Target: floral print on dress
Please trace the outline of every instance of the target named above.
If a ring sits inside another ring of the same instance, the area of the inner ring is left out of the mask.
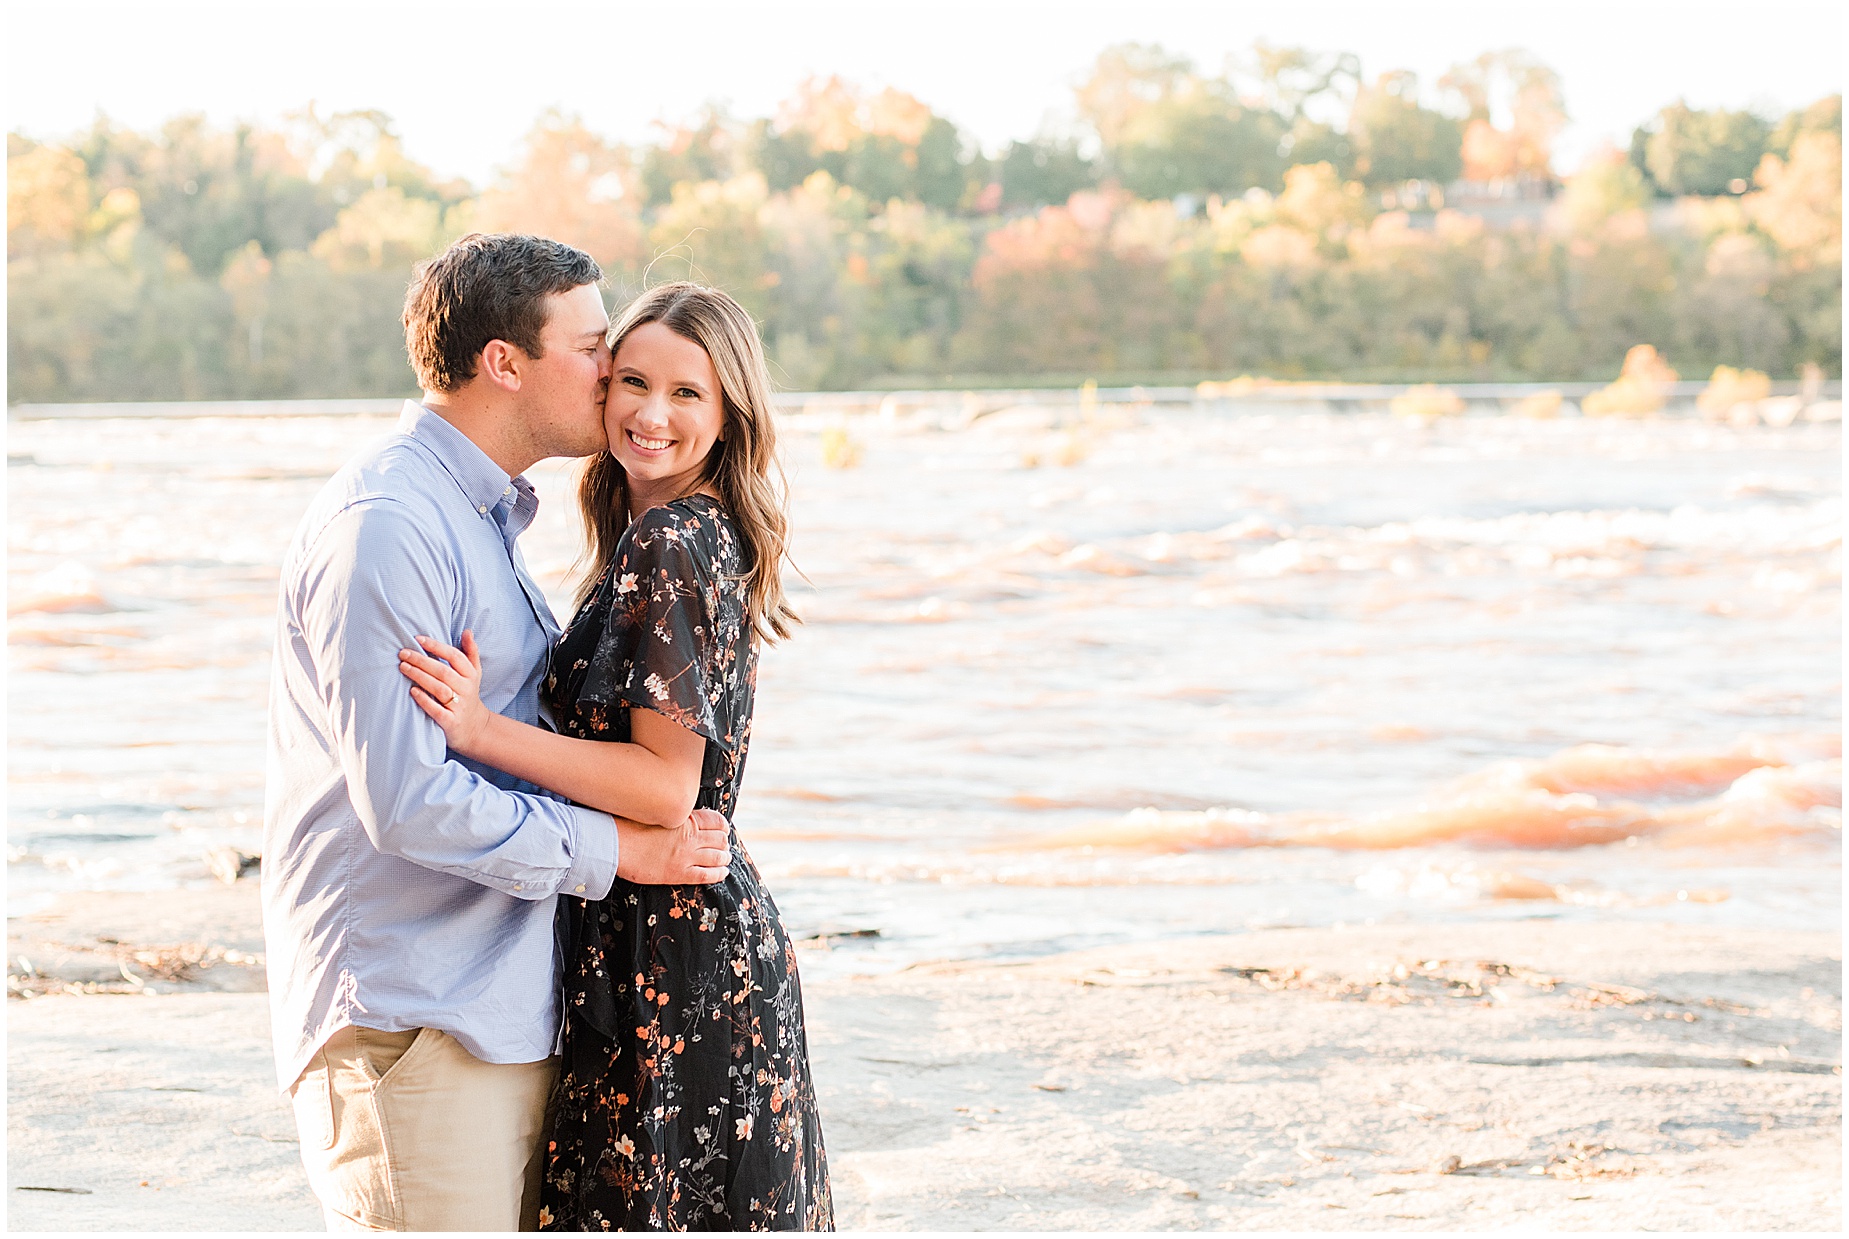
[[[543,1196],[542,1230],[832,1230],[832,1201],[804,1029],[795,955],[774,903],[733,830],[731,872],[714,886],[640,886],[618,879],[604,901],[560,900],[567,954],[565,1048]],[[745,550],[728,513],[712,498],[696,496],[649,510],[625,532],[611,564],[554,649],[544,689],[563,733],[583,738],[627,742],[631,709],[652,709],[706,738],[698,805],[733,816],[749,743],[756,655],[748,618]]]

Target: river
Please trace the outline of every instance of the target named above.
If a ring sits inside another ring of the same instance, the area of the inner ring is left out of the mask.
[[[739,829],[795,930],[827,939],[806,969],[885,970],[928,958],[1018,957],[1097,943],[1278,925],[1469,917],[1669,918],[1703,923],[1828,928],[1840,924],[1840,425],[1734,428],[1682,418],[1630,421],[1472,416],[1423,425],[1380,415],[1109,406],[1011,409],[988,415],[794,413],[783,418],[804,628],[764,654]],[[264,726],[278,559],[309,497],[346,456],[392,427],[391,417],[301,416],[14,421],[9,428],[9,908],[26,912],[53,891],[203,885],[210,848],[260,849]],[[563,614],[579,544],[564,461],[534,470],[543,508],[522,546]]]

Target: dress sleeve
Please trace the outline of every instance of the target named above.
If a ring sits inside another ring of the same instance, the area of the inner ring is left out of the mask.
[[[714,711],[722,686],[713,672],[717,642],[714,624],[720,575],[702,521],[673,506],[652,509],[635,523],[619,543],[609,588],[611,612],[588,663],[579,699],[582,704],[623,705],[651,710],[712,741],[720,738]]]

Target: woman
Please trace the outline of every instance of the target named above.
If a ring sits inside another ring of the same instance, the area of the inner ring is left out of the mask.
[[[553,652],[544,688],[563,735],[519,723],[480,706],[478,656],[470,633],[459,650],[420,636],[425,654],[405,651],[400,664],[418,704],[442,726],[454,751],[584,803],[640,822],[676,827],[698,806],[732,816],[747,754],[757,640],[786,637],[795,618],[779,582],[787,525],[775,464],[768,375],[752,319],[724,292],[678,282],[645,293],[612,326],[613,369],[605,416],[610,448],[588,465],[578,495],[600,573],[585,589],[576,615]],[[833,1229],[832,1204],[805,1039],[795,957],[775,907],[734,831],[730,875],[714,887],[637,886],[619,879],[604,901],[563,900],[568,926],[565,1045],[541,1214],[544,1229]]]

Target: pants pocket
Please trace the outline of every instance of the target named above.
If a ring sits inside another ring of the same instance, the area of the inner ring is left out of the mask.
[[[324,1046],[311,1061],[309,1066],[291,1090],[291,1100],[303,1149],[323,1152],[332,1148],[335,1142],[335,1130],[332,1070]]]
[[[433,1030],[416,1029],[399,1032],[384,1032],[355,1026],[353,1030],[356,1049],[356,1057],[375,1085],[383,1086],[405,1061],[414,1057],[416,1044]]]
[[[388,1131],[377,1095],[380,1077],[369,1060],[360,1030],[349,1026],[332,1035],[295,1089],[294,1096],[303,1159],[311,1187],[330,1216],[339,1215],[350,1228],[402,1230],[402,1211]],[[384,1063],[388,1073],[409,1054],[404,1050],[391,1063]],[[403,1040],[410,1043],[416,1034],[405,1034]]]

